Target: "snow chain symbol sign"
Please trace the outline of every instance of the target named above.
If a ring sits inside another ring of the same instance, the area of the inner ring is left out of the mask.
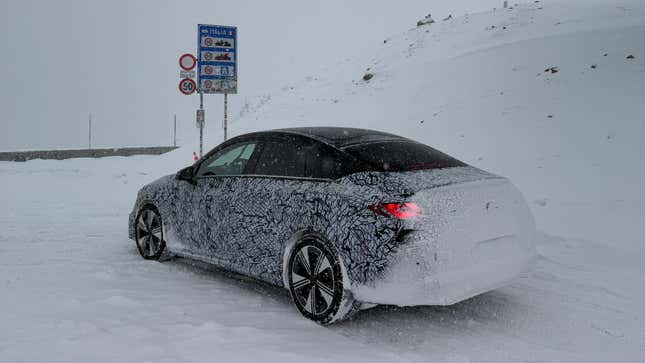
[[[179,91],[185,95],[189,95],[195,92],[197,88],[196,83],[195,81],[189,78],[185,78],[181,80],[179,84]]]

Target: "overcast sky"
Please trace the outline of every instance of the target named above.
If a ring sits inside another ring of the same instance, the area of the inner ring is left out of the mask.
[[[501,7],[503,0],[407,0],[391,1],[369,0],[335,0],[317,1],[295,0],[228,0],[140,1],[128,0],[92,1],[86,0],[0,0],[0,12],[2,31],[0,37],[2,85],[0,89],[0,150],[87,147],[87,113],[94,114],[94,147],[169,145],[172,141],[172,117],[178,114],[179,144],[191,142],[197,134],[193,119],[199,96],[183,96],[178,91],[178,56],[184,52],[196,52],[196,23],[231,25],[239,26],[239,94],[229,97],[232,116],[237,113],[245,99],[279,88],[340,60],[352,57],[374,47],[385,38],[413,27],[418,19],[429,12],[436,18]],[[205,96],[208,127],[221,127],[222,95]]]

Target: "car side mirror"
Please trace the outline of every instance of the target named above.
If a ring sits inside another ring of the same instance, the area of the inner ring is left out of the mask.
[[[181,180],[190,182],[191,184],[194,183],[194,172],[195,170],[193,166],[189,166],[177,172],[176,176],[176,180]]]

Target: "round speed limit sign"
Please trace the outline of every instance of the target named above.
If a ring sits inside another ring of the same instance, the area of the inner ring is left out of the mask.
[[[195,92],[197,87],[195,81],[189,78],[183,78],[179,83],[179,91],[185,95],[189,95]]]

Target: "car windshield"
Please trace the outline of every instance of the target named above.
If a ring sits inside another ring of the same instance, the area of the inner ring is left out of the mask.
[[[386,141],[350,146],[344,149],[348,153],[360,160],[366,162],[374,167],[379,171],[406,171],[426,169],[433,169],[465,166],[466,164],[424,144],[411,141]]]

